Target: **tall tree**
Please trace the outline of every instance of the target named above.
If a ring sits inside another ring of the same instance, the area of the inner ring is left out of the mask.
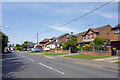
[[[2,52],[4,52],[4,48],[7,47],[8,43],[8,36],[7,36],[2,32],[0,30],[0,36],[2,39],[1,38],[2,42]],[[0,42],[1,42],[1,41],[0,40]]]

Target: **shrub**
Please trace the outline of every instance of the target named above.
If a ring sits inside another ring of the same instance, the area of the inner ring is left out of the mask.
[[[54,48],[57,50],[61,50],[61,48],[59,47]]]
[[[116,53],[116,48],[114,46],[113,51],[114,56]]]

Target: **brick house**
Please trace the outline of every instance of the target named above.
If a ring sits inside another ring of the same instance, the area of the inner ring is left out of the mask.
[[[48,48],[55,49],[56,46],[60,46],[57,44],[63,42],[67,41],[67,40],[69,36],[69,34],[67,33],[64,34],[59,36],[49,42],[45,44],[45,47]]]
[[[114,27],[111,29],[110,38],[111,44],[110,45],[117,48],[119,51],[120,49],[120,24],[118,24],[118,25]]]
[[[49,38],[45,38],[45,39],[39,42],[37,46],[37,48],[43,48],[44,45],[48,42],[49,42]]]
[[[110,25],[106,25],[101,27],[95,28],[89,28],[88,31],[83,32],[78,34],[79,35],[78,40],[78,44],[88,44],[93,41],[96,37],[105,38],[105,39],[109,38],[110,40],[110,35],[109,35],[111,32],[112,27]]]

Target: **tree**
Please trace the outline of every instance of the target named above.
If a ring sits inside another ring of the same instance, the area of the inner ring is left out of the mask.
[[[16,50],[22,50],[22,46],[20,44],[16,44]]]
[[[103,45],[105,40],[105,39],[97,37],[93,40],[93,41],[95,45],[96,46]]]
[[[8,36],[7,36],[3,33],[0,31],[0,36],[2,39],[0,39],[1,40],[2,40],[2,51],[3,53],[6,46],[7,48],[8,42]],[[2,36],[3,37],[1,37],[1,36]]]
[[[69,49],[70,46],[71,49],[72,54],[73,53],[77,51],[77,46],[76,48],[77,42],[77,38],[74,37],[73,33],[72,31],[68,41],[64,42],[62,47],[64,48],[62,49]]]

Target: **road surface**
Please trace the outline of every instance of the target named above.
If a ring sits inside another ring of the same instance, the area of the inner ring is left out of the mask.
[[[19,52],[13,52],[11,53],[6,53],[2,55],[2,77],[5,78],[118,78],[118,71],[116,70],[101,68],[99,68],[95,66],[90,66],[82,64],[79,64],[71,62],[59,60],[54,59],[50,58],[48,58],[41,56],[36,56],[31,54]]]

